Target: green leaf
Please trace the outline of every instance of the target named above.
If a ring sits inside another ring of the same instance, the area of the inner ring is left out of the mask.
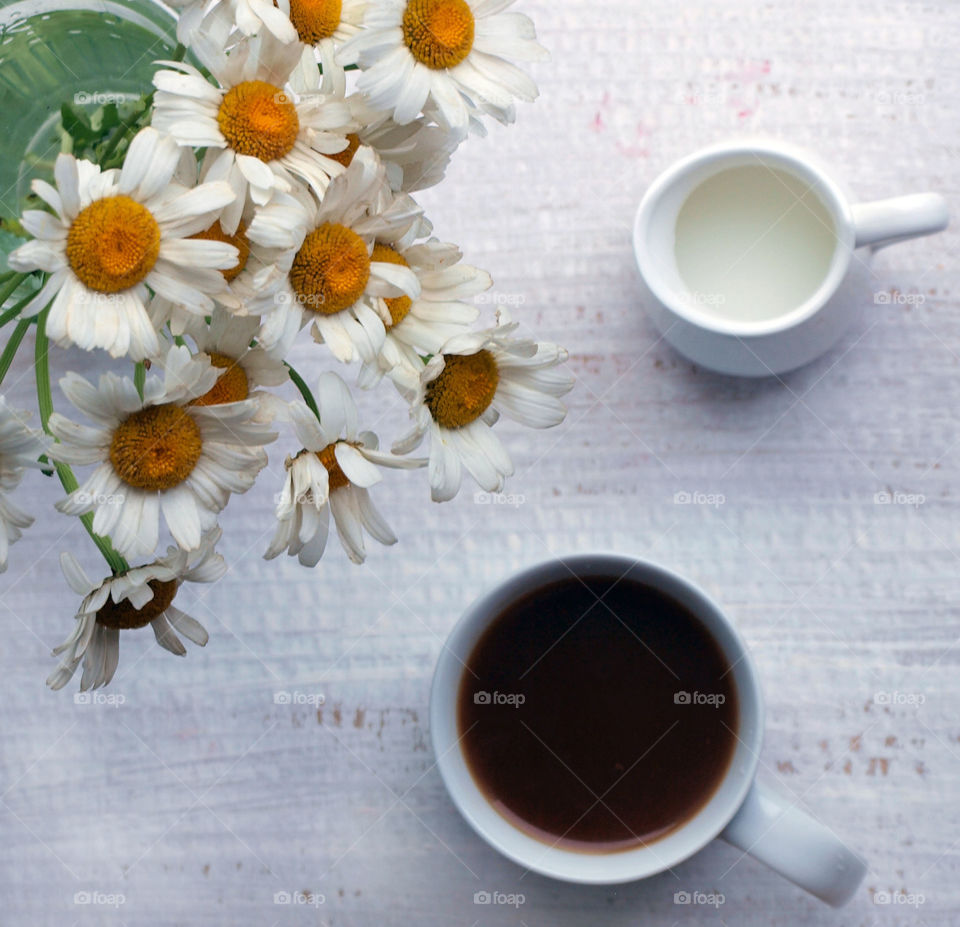
[[[85,146],[99,138],[99,133],[94,130],[86,113],[68,103],[62,103],[61,108],[61,121],[64,129],[74,141],[77,148]]]
[[[95,121],[101,133],[102,134],[120,124],[120,116],[117,104],[112,102],[106,104],[95,114],[94,118],[91,122]]]

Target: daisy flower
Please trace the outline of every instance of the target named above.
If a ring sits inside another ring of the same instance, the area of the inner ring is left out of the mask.
[[[255,204],[266,204],[275,190],[291,192],[298,177],[322,196],[331,177],[344,170],[331,156],[346,147],[345,133],[351,128],[349,108],[342,102],[319,92],[319,73],[311,91],[298,97],[286,85],[302,54],[300,44],[284,45],[264,31],[227,51],[199,37],[195,49],[218,83],[210,83],[196,68],[184,62],[161,62],[169,67],[154,74],[155,95],[152,125],[170,133],[180,145],[220,149],[209,170],[227,172],[235,163],[242,178],[243,199],[249,194]]]
[[[55,412],[48,425],[60,443],[51,447],[50,456],[67,463],[99,465],[87,480],[55,506],[68,516],[94,512],[93,531],[110,539],[124,557],[150,554],[158,547],[160,512],[175,542],[187,551],[199,548],[203,533],[213,528],[231,493],[249,490],[267,460],[263,447],[277,436],[255,421],[260,405],[253,399],[219,405],[196,405],[191,402],[212,390],[221,372],[203,355],[192,356],[186,346],[172,346],[160,364],[164,377],[147,376],[142,400],[132,380],[108,372],[101,376],[97,387],[71,371],[59,383],[70,402],[95,423],[91,426],[78,424]]]
[[[8,405],[5,397],[0,394],[0,572],[6,571],[10,545],[20,539],[22,530],[33,524],[33,518],[16,506],[8,497],[19,485],[26,468],[40,468],[39,457],[47,451],[52,440],[42,432],[30,428],[26,423],[30,415],[29,411],[15,409]]]
[[[217,180],[228,183],[236,197],[210,226],[190,236],[195,239],[226,242],[237,249],[237,260],[234,266],[221,270],[226,287],[215,295],[216,301],[237,316],[258,314],[272,307],[274,294],[283,283],[292,255],[302,243],[310,215],[298,198],[277,191],[267,204],[258,206],[245,198],[243,177],[236,163],[219,157],[220,152],[208,150],[198,174],[196,160],[191,156],[181,172],[190,184]],[[209,312],[199,312],[193,307],[156,296],[147,308],[157,330],[169,323],[171,334],[180,335],[197,324],[204,324]]]
[[[65,153],[58,156],[54,170],[56,189],[42,180],[33,180],[32,189],[53,211],[27,210],[21,224],[34,237],[9,255],[10,268],[22,271],[42,270],[51,274],[45,285],[23,311],[24,316],[36,315],[53,299],[46,325],[47,334],[60,345],[74,344],[86,350],[103,347],[115,358],[126,354],[138,361],[160,349],[158,338],[145,308],[148,290],[206,313],[215,305],[209,295],[225,287],[220,270],[236,263],[237,251],[227,243],[190,239],[191,235],[210,225],[234,196],[227,183],[201,184],[189,190],[170,183],[181,156],[175,141],[147,127],[132,140],[121,170],[102,171],[98,166]]]
[[[119,662],[119,631],[140,628],[150,624],[159,645],[179,656],[186,656],[186,649],[177,635],[177,631],[201,647],[208,642],[208,633],[198,622],[173,604],[179,585],[184,581],[209,583],[217,580],[227,571],[226,563],[213,549],[221,534],[218,529],[205,536],[197,550],[189,553],[175,547],[168,548],[167,555],[150,563],[107,578],[99,584],[92,582],[71,553],[60,554],[61,568],[72,590],[83,597],[72,634],[52,652],[54,656],[63,654],[60,664],[47,679],[47,685],[54,690],[62,688],[73,676],[82,659],[83,665],[80,690],[95,689],[110,683]]]
[[[455,336],[424,367],[416,393],[412,397],[411,415],[416,423],[409,435],[394,444],[393,453],[406,453],[418,446],[428,431],[430,435],[429,476],[433,501],[451,500],[460,488],[462,466],[486,492],[500,492],[505,478],[513,473],[513,463],[491,429],[501,412],[529,427],[544,428],[560,424],[567,412],[559,398],[572,388],[572,377],[554,368],[567,359],[567,351],[554,344],[509,338],[517,326],[499,315],[496,328]]]
[[[452,155],[458,144],[457,138],[422,117],[402,126],[388,114],[361,128],[358,134],[359,141],[373,148],[379,155],[386,166],[387,180],[392,190],[409,193],[430,188],[442,180]]]
[[[311,219],[303,243],[291,259],[285,284],[276,294],[276,307],[264,320],[260,339],[266,349],[284,354],[304,325],[311,321],[314,338],[327,344],[337,359],[347,364],[357,358],[373,362],[386,337],[385,325],[374,304],[379,297],[419,296],[419,282],[411,269],[373,255],[375,240],[391,241],[402,236],[420,219],[421,211],[408,196],[381,210],[377,208],[384,185],[384,170],[372,149],[360,148],[346,172],[332,182],[321,203],[310,199]]]
[[[292,404],[289,413],[303,450],[286,460],[287,477],[277,505],[278,528],[264,556],[270,560],[285,550],[306,566],[315,566],[325,550],[331,511],[342,544],[352,562],[361,563],[365,560],[364,530],[382,544],[391,545],[398,539],[370,500],[368,489],[382,479],[379,467],[412,469],[423,466],[425,461],[379,452],[377,438],[372,432],[358,432],[357,411],[348,388],[335,372],[321,375],[317,397],[320,414],[319,421],[303,403]]]
[[[478,316],[477,307],[462,301],[489,288],[492,282],[488,273],[475,267],[459,263],[462,256],[457,246],[432,239],[424,242],[406,245],[401,241],[393,245],[377,242],[374,247],[373,258],[409,267],[420,281],[420,296],[414,299],[407,296],[379,298],[377,305],[386,328],[386,337],[375,361],[362,366],[360,384],[365,388],[373,386],[387,372],[406,389],[415,389],[424,365],[420,355],[438,353],[446,341],[463,332]]]
[[[375,108],[391,111],[397,123],[410,123],[422,112],[433,113],[441,124],[463,135],[472,117],[485,113],[505,122],[514,120],[513,98],[531,101],[539,94],[533,79],[504,58],[539,61],[549,56],[535,40],[535,30],[530,18],[516,12],[503,12],[513,0],[381,0],[367,8],[363,31],[344,45],[338,58],[343,64],[358,63],[362,70],[357,86]]]
[[[453,153],[461,141],[422,116],[409,123],[402,125],[395,121],[391,114],[371,107],[362,93],[355,93],[346,98],[354,122],[360,127],[347,135],[348,147],[334,157],[347,167],[360,144],[375,150],[385,167],[387,183],[393,191],[410,193],[434,186],[442,180]]]
[[[304,75],[312,77],[316,75],[318,62],[322,71],[321,92],[335,94],[342,97],[346,89],[346,77],[343,68],[336,60],[336,52],[347,40],[360,32],[368,0],[277,0],[276,6],[287,15],[294,29],[295,37],[306,47],[303,52],[300,65]]]
[[[271,422],[276,410],[275,397],[258,387],[276,387],[288,381],[288,370],[282,361],[271,356],[259,346],[251,346],[259,327],[259,320],[253,317],[238,318],[219,308],[214,311],[209,326],[197,326],[189,333],[199,350],[207,354],[213,366],[223,371],[210,390],[191,401],[191,405],[207,406],[249,400],[257,402],[259,409],[254,421]]]
[[[210,41],[217,47],[227,47],[237,31],[246,36],[256,35],[264,25],[276,38],[285,43],[296,42],[297,34],[288,16],[269,0],[170,0],[170,5],[179,11],[177,26],[177,36],[180,43],[190,47],[204,40]]]

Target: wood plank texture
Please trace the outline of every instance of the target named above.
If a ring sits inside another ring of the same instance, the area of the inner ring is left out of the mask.
[[[468,261],[488,268],[524,330],[569,345],[576,383],[566,424],[547,434],[501,426],[519,471],[507,489],[521,497],[516,506],[477,504],[470,486],[450,505],[429,503],[425,474],[389,473],[375,496],[402,541],[354,568],[334,542],[316,571],[262,558],[285,449],[276,448],[260,485],[224,513],[224,551],[233,568],[214,588],[184,589],[183,600],[212,633],[209,645],[181,661],[157,649],[149,632],[124,635],[119,674],[107,692],[124,695],[122,706],[74,704],[72,692],[45,692],[50,650],[69,630],[75,605],[55,563],[58,550],[75,549],[89,569],[100,569],[80,526],[44,507],[60,496],[52,481],[31,473],[23,499],[38,518],[0,581],[3,644],[0,757],[0,922],[11,927],[221,925],[588,925],[952,925],[960,915],[960,650],[957,603],[960,590],[960,386],[960,229],[879,253],[862,322],[831,355],[779,382],[736,382],[692,368],[657,338],[640,304],[628,234],[637,202],[651,179],[676,157],[721,138],[764,133],[808,145],[832,161],[858,197],[868,199],[926,189],[943,191],[960,217],[960,20],[955,2],[666,0],[523,0],[554,60],[534,69],[543,96],[519,111],[518,125],[464,145],[443,185],[422,196],[441,238],[461,242]],[[716,843],[669,874],[619,888],[581,888],[523,873],[480,842],[457,815],[433,766],[426,715],[430,674],[444,637],[471,598],[513,569],[556,552],[601,548],[647,555],[687,574],[724,604],[752,647],[766,689],[768,721],[761,773],[869,856],[870,875],[845,913],[833,912],[725,844]],[[387,442],[406,428],[401,408],[385,391],[362,399],[366,418]],[[30,368],[18,360],[6,389],[17,405],[32,405]],[[675,905],[677,891],[723,893],[720,908]],[[473,904],[482,890],[524,894],[521,907]],[[58,350],[53,369],[95,370],[90,358]],[[327,357],[304,344],[297,363],[316,377]],[[78,891],[124,896],[118,907],[74,902]],[[913,304],[874,306],[879,292],[917,293]],[[676,504],[681,492],[722,495],[718,505]],[[275,904],[277,892],[312,892],[312,904]],[[876,904],[882,892],[907,894],[915,903]],[[878,492],[914,501],[877,504]]]

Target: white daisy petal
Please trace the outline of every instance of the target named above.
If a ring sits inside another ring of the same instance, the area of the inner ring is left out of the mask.
[[[62,552],[60,556],[60,562],[63,573],[72,590],[79,595],[84,596],[90,593],[95,586],[87,576],[74,556],[68,552]]]
[[[55,161],[54,174],[57,189],[62,204],[61,213],[65,219],[73,220],[80,211],[80,200],[79,173],[76,159],[62,152]]]
[[[163,612],[164,616],[174,628],[198,646],[205,646],[209,639],[209,634],[199,622],[174,606],[170,606]]]
[[[537,390],[518,382],[502,378],[497,390],[497,403],[507,415],[531,427],[540,428],[552,427],[561,423],[566,416],[566,407],[557,397]]]
[[[472,437],[469,428],[461,428],[450,432],[445,436],[456,450],[463,465],[484,491],[490,492],[499,491],[503,488],[503,477],[478,444]]]
[[[363,527],[379,542],[385,545],[391,545],[396,543],[398,539],[386,521],[376,508],[371,500],[369,492],[365,489],[359,488],[355,491]]]
[[[343,324],[336,316],[317,315],[311,330],[315,339],[327,345],[338,361],[349,363],[355,358],[356,350],[354,343]]]
[[[119,632],[115,629],[106,628],[103,633],[103,659],[100,685],[107,685],[112,680],[118,665],[119,657]]]
[[[158,644],[165,649],[177,656],[186,656],[186,649],[170,625],[163,613],[152,620],[151,625],[155,635]]]
[[[67,234],[67,227],[56,217],[47,212],[39,210],[26,210],[21,214],[20,221],[25,230],[36,238],[58,240],[65,238]]]
[[[461,462],[458,454],[442,430],[438,429],[432,437],[428,470],[432,499],[439,502],[448,501],[454,497],[459,490],[461,481]]]
[[[382,480],[382,476],[376,466],[350,445],[344,442],[340,442],[335,445],[334,452],[337,461],[347,478],[356,485],[365,488],[374,485]]]
[[[9,255],[8,263],[11,268],[20,272],[27,272],[35,270],[41,270],[52,273],[66,266],[66,261],[62,242],[52,242],[48,240],[37,238],[21,245]]]
[[[310,567],[316,566],[324,553],[329,533],[329,527],[330,509],[328,505],[318,511],[317,520],[317,527],[312,537],[305,543],[299,551],[298,558],[302,565]]]
[[[317,388],[317,400],[320,411],[320,420],[325,434],[332,440],[342,436],[348,440],[354,440],[357,434],[358,424],[357,410],[349,389],[342,379],[335,372],[326,372],[320,376]]]
[[[355,493],[354,487],[346,486],[331,494],[329,504],[340,540],[351,561],[355,563],[362,563],[366,556],[359,505]]]
[[[223,242],[188,239],[172,239],[162,244],[161,255],[165,260],[184,266],[206,267],[220,269],[229,269],[237,264],[239,255],[237,248],[230,244]]]
[[[125,195],[131,196],[140,201],[146,201],[163,191],[169,183],[179,159],[179,151],[174,140],[149,126],[137,133],[129,145],[120,176],[118,191]]]

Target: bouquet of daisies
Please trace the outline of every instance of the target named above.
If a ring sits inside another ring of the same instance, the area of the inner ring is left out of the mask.
[[[81,690],[106,685],[116,671],[120,631],[150,624],[161,647],[182,656],[182,637],[203,646],[208,633],[175,603],[180,583],[217,581],[228,569],[217,549],[220,511],[254,484],[275,441],[285,457],[285,480],[277,489],[276,528],[264,556],[292,555],[311,568],[325,553],[331,518],[350,561],[363,562],[367,537],[388,545],[398,540],[369,495],[385,468],[427,468],[433,501],[455,497],[465,470],[484,491],[500,492],[513,464],[493,430],[501,413],[538,429],[560,423],[571,379],[559,367],[567,353],[555,344],[523,339],[503,313],[483,327],[471,299],[492,285],[488,273],[463,262],[457,245],[439,241],[413,194],[440,181],[453,151],[469,133],[483,133],[486,118],[511,123],[516,99],[533,100],[537,87],[509,58],[532,62],[546,56],[526,15],[505,11],[512,0],[201,0],[179,4],[178,47],[171,60],[157,62],[152,91],[121,109],[111,102],[92,114],[62,107],[63,148],[50,178],[33,181],[30,208],[4,224],[28,239],[9,255],[9,270],[0,276],[0,324],[15,323],[0,358],[0,381],[31,327],[35,332],[39,430],[0,396],[0,570],[31,517],[9,498],[28,467],[57,473],[66,493],[55,508],[81,520],[111,569],[105,580],[91,580],[70,552],[60,556],[67,583],[82,599],[71,634],[54,652],[60,659],[47,684],[62,688],[82,663]],[[387,452],[359,420],[350,389],[335,369],[349,364],[357,389],[395,388],[408,404],[412,427]],[[128,377],[109,369],[94,383],[69,370],[58,382],[75,412],[53,411],[49,344],[105,353],[132,365]],[[311,338],[328,371],[304,376],[289,361],[294,344]],[[411,456],[427,437],[427,457]]]

